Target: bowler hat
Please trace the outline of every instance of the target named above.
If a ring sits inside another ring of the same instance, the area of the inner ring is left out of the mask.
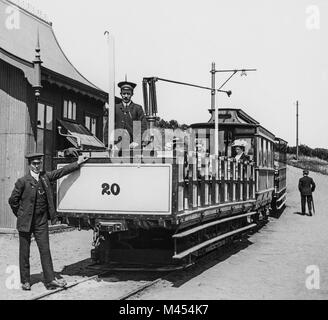
[[[24,157],[28,160],[31,161],[31,160],[40,159],[44,157],[44,154],[42,153],[32,153],[28,154]]]
[[[137,85],[134,83],[126,81],[122,82],[121,81],[118,85],[119,88],[121,88],[121,90],[126,89],[134,90],[135,89]]]

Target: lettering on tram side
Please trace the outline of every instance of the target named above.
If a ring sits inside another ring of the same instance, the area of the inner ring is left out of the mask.
[[[115,183],[111,185],[107,183],[103,183],[102,186],[102,195],[109,195],[118,196],[120,193],[121,189],[119,185]]]

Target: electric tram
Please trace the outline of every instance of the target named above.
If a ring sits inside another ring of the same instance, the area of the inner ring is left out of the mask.
[[[283,210],[286,202],[286,156],[287,142],[277,137],[242,109],[210,109],[211,117],[207,123],[193,123],[186,132],[178,134],[173,141],[172,150],[165,150],[166,140],[160,141],[164,147],[160,150],[149,147],[139,151],[123,150],[98,153],[86,150],[79,150],[91,158],[80,170],[58,181],[56,197],[58,213],[63,222],[71,226],[94,231],[92,255],[93,260],[101,264],[149,264],[154,266],[165,265],[184,266],[194,262],[200,256],[232,241],[244,234],[256,229],[267,220],[270,214],[277,215]],[[145,110],[153,131],[157,112],[156,85],[157,78],[145,78],[143,84]],[[234,147],[235,141],[242,141],[247,161],[242,161],[236,157]],[[74,160],[73,158],[57,158],[56,162],[59,168]],[[213,153],[214,133],[218,134],[218,154]],[[215,117],[218,112],[218,130],[215,131]]]

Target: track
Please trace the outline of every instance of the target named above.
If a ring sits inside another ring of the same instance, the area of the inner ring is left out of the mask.
[[[59,288],[55,290],[47,291],[30,299],[31,300],[41,300],[47,297],[52,296],[53,296],[59,293],[59,292],[66,291],[74,287],[86,282],[95,280],[95,279],[99,278],[100,275],[94,275],[96,276],[89,277],[85,279],[78,281],[72,283],[63,288]]]
[[[34,296],[29,300],[43,300],[62,299],[64,294],[66,299],[71,299],[70,294],[76,295],[76,290],[83,290],[81,286],[86,286],[90,285],[94,290],[95,283],[100,282],[104,283],[107,282],[105,290],[112,290],[112,292],[117,291],[118,288],[115,286],[116,282],[114,281],[108,281],[111,271],[122,271],[129,272],[133,271],[144,272],[154,271],[154,269],[149,269],[123,268],[119,269],[117,268],[115,269],[108,269],[98,274],[72,283],[68,283],[67,287],[57,289],[52,291],[45,291],[44,293]],[[126,300],[140,293],[145,290],[150,288],[155,285],[161,281],[163,276],[167,276],[170,274],[181,271],[182,270],[172,270],[164,268],[160,268],[155,271],[160,272],[162,277],[159,277],[154,280],[144,281],[136,281],[132,284],[133,288],[126,290],[123,289],[124,283],[122,283],[123,292],[110,298],[112,300]],[[99,286],[99,290],[103,290],[103,287]],[[75,293],[71,293],[73,288],[75,289]]]
[[[92,299],[111,300],[127,300],[139,295],[144,291],[152,287],[161,282],[164,278],[174,276],[178,278],[186,276],[184,270],[195,264],[181,266],[179,269],[167,267],[156,268],[152,267],[124,267],[120,268],[119,266],[107,267],[96,265],[89,265],[84,268],[94,271],[95,275],[68,284],[65,288],[61,288],[51,291],[47,291],[31,298],[30,300],[90,300],[90,295],[92,291]],[[216,249],[198,259],[196,265],[211,263],[212,258],[218,254]],[[223,246],[222,250],[231,250],[227,246]]]

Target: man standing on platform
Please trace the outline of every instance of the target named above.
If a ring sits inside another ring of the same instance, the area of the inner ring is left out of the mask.
[[[134,90],[137,85],[127,81],[119,82],[118,86],[121,90],[122,102],[115,107],[115,129],[125,129],[129,135],[128,139],[130,143],[129,147],[132,149],[138,148],[142,140],[143,133],[147,130],[147,121],[142,107],[136,104],[131,100],[134,94]],[[133,122],[137,122],[140,121],[140,126],[134,130],[134,126]],[[133,140],[137,138],[137,142]]]
[[[78,170],[82,164],[89,159],[83,156],[79,157],[77,162],[51,172],[42,172],[42,162],[44,155],[39,153],[35,153],[26,156],[29,167],[29,173],[16,182],[15,187],[9,200],[10,205],[14,214],[17,218],[17,229],[19,233],[19,258],[21,282],[23,290],[27,291],[31,290],[30,267],[30,247],[32,234],[34,235],[40,254],[41,261],[46,289],[53,290],[59,287],[66,287],[66,282],[55,278],[49,243],[49,233],[48,220],[55,224],[56,218],[56,211],[53,199],[53,193],[51,183],[74,171]]]
[[[309,176],[309,171],[304,169],[303,173],[303,177],[299,180],[299,184],[298,187],[301,194],[301,201],[302,215],[306,215],[306,201],[308,205],[309,215],[310,216],[312,216],[313,198],[312,194],[315,190],[316,186],[314,180],[310,177]]]

